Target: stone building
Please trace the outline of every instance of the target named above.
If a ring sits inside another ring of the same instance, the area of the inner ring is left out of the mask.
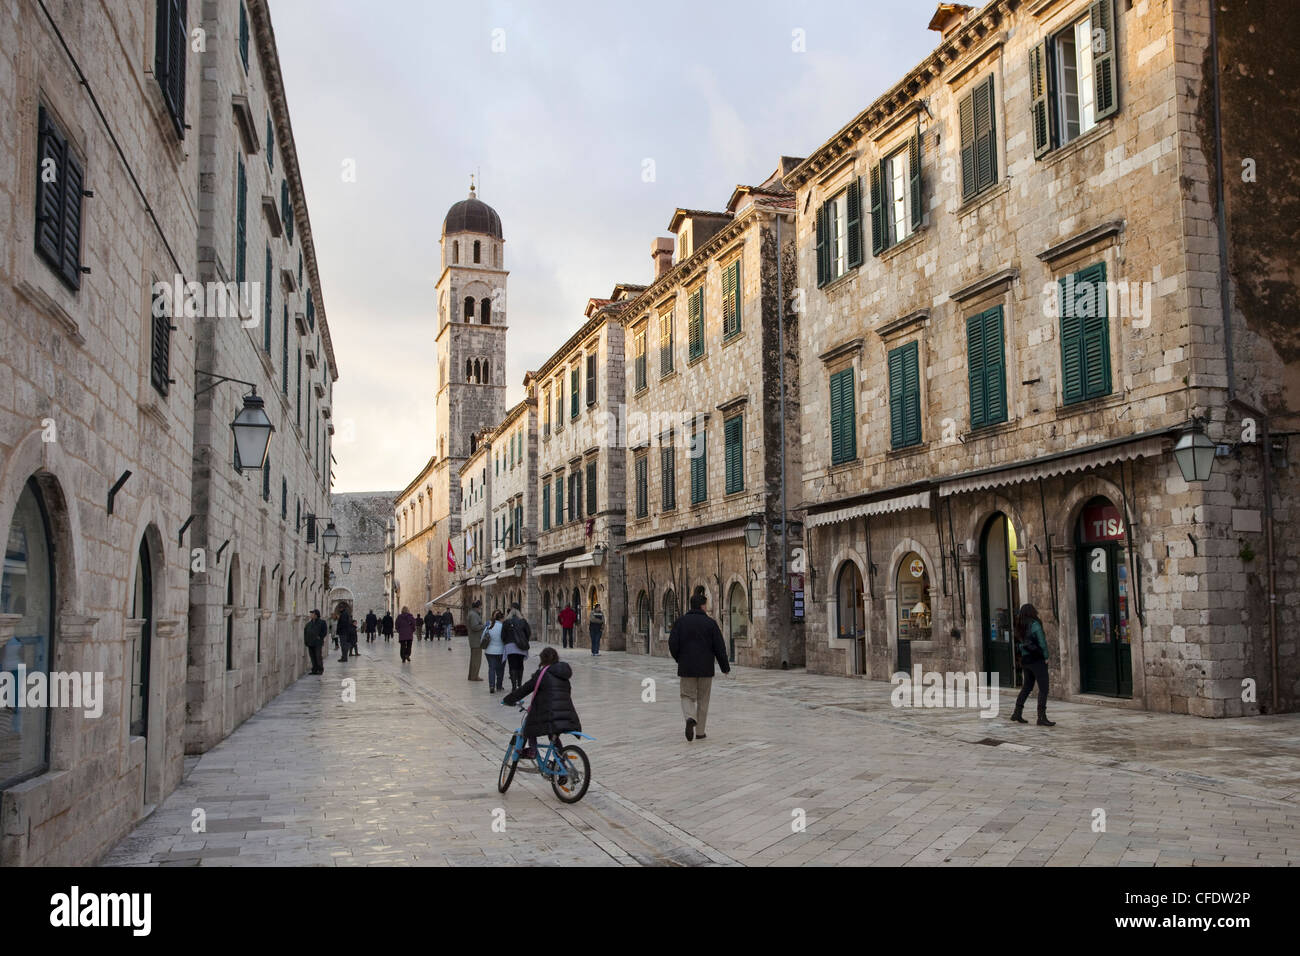
[[[0,865],[77,865],[93,862],[178,785],[185,753],[209,746],[298,672],[302,622],[271,572],[274,523],[261,508],[262,473],[235,474],[230,428],[243,390],[208,373],[254,382],[277,429],[271,442],[272,468],[323,515],[328,487],[314,480],[306,444],[286,421],[272,368],[262,361],[262,245],[272,245],[272,269],[286,269],[289,252],[247,204],[252,183],[278,197],[281,177],[299,214],[293,278],[300,249],[313,287],[316,270],[266,4],[145,3],[95,8],[20,0],[0,10],[0,99],[14,135],[0,146],[0,230],[6,239],[0,262],[0,538],[7,543],[0,581],[0,656],[6,674],[83,675],[80,705],[7,709],[0,725]],[[320,595],[319,563],[296,539],[284,547],[282,564],[294,566],[297,603]],[[333,365],[319,299],[313,345],[327,396]],[[235,268],[237,165],[244,166],[244,274]],[[277,271],[273,315],[303,311],[301,296],[289,299]],[[237,667],[224,670],[226,618],[231,618]],[[189,285],[209,279],[250,282],[240,289]],[[194,53],[190,40],[204,30],[207,53]]]
[[[499,214],[477,198],[472,185],[469,197],[454,204],[445,216],[440,243],[441,270],[436,289],[438,317],[437,348],[438,376],[434,452],[424,468],[398,496],[395,513],[396,535],[394,582],[398,601],[415,608],[431,601],[446,601],[455,582],[455,561],[460,559],[461,533],[460,471],[471,450],[471,437],[500,423],[505,413],[506,320],[506,281],[503,232]]]
[[[628,650],[667,656],[670,629],[696,589],[705,591],[709,613],[720,622],[731,659],[750,666],[803,665],[803,631],[789,583],[791,550],[800,544],[799,511],[786,508],[801,499],[798,314],[779,305],[795,295],[795,200],[781,180],[799,161],[783,157],[775,173],[757,186],[738,186],[722,213],[677,209],[669,226],[676,236],[653,241],[654,281],[626,304],[627,434],[626,545],[623,549],[629,599]]]
[[[536,577],[542,634],[554,639],[558,635],[557,614],[568,603],[579,615],[575,636],[579,646],[590,647],[586,615],[599,601],[606,618],[602,647],[612,650],[624,650],[627,627],[627,598],[623,562],[615,557],[624,540],[625,455],[620,431],[625,393],[624,368],[625,345],[624,308],[643,286],[619,285],[608,299],[591,299],[585,311],[586,321],[530,378],[529,387],[536,390],[540,418],[536,471],[539,479]]]
[[[331,499],[332,519],[339,537],[338,560],[331,562],[333,574],[327,605],[332,607],[337,599],[350,601],[360,619],[371,609],[381,618],[388,607],[388,593],[385,586],[386,544],[389,523],[392,518],[397,492],[334,494]],[[342,562],[345,556],[348,562],[346,571]]]
[[[934,52],[815,151],[784,180],[797,194],[803,432],[802,474],[809,561],[807,651],[810,670],[885,678],[897,670],[980,671],[1020,684],[1012,642],[1012,614],[1023,602],[1037,605],[1048,634],[1053,695],[1134,708],[1224,716],[1295,707],[1295,637],[1285,637],[1277,680],[1271,662],[1280,638],[1268,622],[1273,572],[1297,566],[1274,554],[1269,486],[1295,485],[1286,445],[1267,441],[1267,420],[1294,421],[1289,335],[1278,318],[1295,299],[1294,266],[1281,298],[1258,295],[1278,263],[1262,255],[1245,211],[1281,203],[1288,176],[1231,188],[1240,213],[1235,234],[1216,218],[1216,185],[1234,179],[1238,158],[1216,158],[1215,10],[1206,2],[994,0],[978,10],[943,3],[930,26],[943,36]],[[1202,424],[1219,450],[1208,480],[1186,480],[1172,452]],[[1258,76],[1277,63],[1245,39],[1252,13],[1236,14],[1235,69]],[[1230,292],[1219,241],[1229,250],[1240,309],[1224,310]],[[1256,128],[1223,139],[1269,152]],[[1275,215],[1260,232],[1295,246]],[[1288,598],[1278,613],[1292,621],[1296,603]]]
[[[196,331],[198,393],[195,405],[193,466],[194,518],[184,541],[205,552],[207,569],[190,577],[186,752],[207,751],[309,667],[301,631],[311,608],[326,609],[326,560],[320,537],[330,514],[330,463],[332,390],[337,374],[293,135],[266,2],[203,4],[207,51],[195,57],[202,67],[201,111],[192,148],[199,156],[199,278],[206,282],[258,283],[253,320],[222,318],[199,322]],[[262,400],[275,429],[265,468],[242,469],[234,448],[230,425],[240,394],[251,388]]]

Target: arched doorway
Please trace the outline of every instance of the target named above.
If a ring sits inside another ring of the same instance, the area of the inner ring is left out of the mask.
[[[727,599],[728,611],[728,644],[729,660],[734,663],[736,659],[735,649],[737,640],[745,640],[747,636],[748,614],[748,603],[746,591],[744,585],[739,582],[734,582],[729,590]]]
[[[643,590],[638,593],[637,600],[637,628],[643,642],[648,651],[650,638],[651,618],[651,604],[650,599],[646,592]]]
[[[897,670],[902,671],[911,671],[911,640],[929,641],[931,637],[931,610],[930,583],[928,569],[923,558],[914,551],[906,554],[898,565],[896,580],[897,616]]]
[[[677,597],[675,590],[670,589],[665,592],[663,600],[663,623],[664,629],[670,633],[672,628],[680,614]]]
[[[577,616],[575,623],[575,629],[580,627],[582,623],[582,616],[583,606],[581,592],[579,588],[575,586],[572,591],[571,598],[572,606]]]
[[[999,512],[987,520],[981,539],[981,565],[983,669],[987,675],[998,674],[999,686],[1017,686],[1022,682],[1012,635],[1018,596],[1017,536],[1013,525],[1006,515]]]
[[[544,639],[549,636],[551,627],[551,596],[549,591],[544,591],[542,596],[543,614],[543,633]]]
[[[1129,619],[1130,580],[1125,551],[1126,529],[1121,512],[1106,498],[1096,497],[1085,505],[1079,517],[1076,532],[1077,605],[1079,609],[1081,691],[1123,698],[1132,696],[1131,633]]]
[[[852,641],[853,674],[866,674],[866,637],[864,591],[862,578],[856,564],[852,560],[844,562],[836,580],[836,603],[837,637]]]
[[[139,629],[131,638],[130,735],[147,737],[151,646],[154,618],[153,601],[154,585],[148,544],[146,538],[142,538],[139,546],[137,570],[134,583],[132,608],[129,616],[134,621],[139,621]]]
[[[29,678],[36,673],[47,674],[53,654],[53,632],[57,593],[49,515],[44,496],[35,480],[29,480],[21,493],[10,522],[0,582],[0,613],[18,615],[12,635],[0,650],[0,670],[8,673],[18,688],[19,666],[24,667]],[[0,785],[6,786],[47,771],[49,763],[49,707],[23,707],[14,709],[12,717],[0,721]]]

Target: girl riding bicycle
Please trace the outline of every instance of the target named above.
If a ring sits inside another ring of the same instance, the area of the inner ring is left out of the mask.
[[[520,756],[528,760],[536,755],[537,736],[555,737],[562,733],[581,732],[580,721],[572,700],[570,682],[573,668],[560,660],[555,648],[545,647],[539,655],[539,668],[528,681],[502,699],[502,705],[511,705],[532,693],[533,697],[522,729],[527,739],[527,747]]]

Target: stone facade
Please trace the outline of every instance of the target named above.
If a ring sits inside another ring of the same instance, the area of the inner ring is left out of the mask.
[[[335,599],[351,601],[359,619],[372,609],[380,618],[388,607],[387,592],[385,588],[386,546],[388,523],[392,518],[397,492],[333,494],[331,501],[332,518],[339,536],[338,559],[332,561],[333,576],[329,604],[332,608]],[[340,567],[343,554],[352,562],[346,572]]]
[[[1257,554],[1264,551],[1259,445],[1237,444],[1252,407],[1279,410],[1285,360],[1235,315],[1226,327],[1220,305],[1211,151],[1205,142],[1208,5],[995,2],[948,25],[938,50],[785,178],[797,194],[800,291],[808,309],[802,320],[803,491],[809,543],[808,662],[811,670],[885,678],[898,669],[987,671],[1017,683],[1008,614],[1026,601],[1038,607],[1049,636],[1052,695],[1149,709],[1225,717],[1268,709],[1269,675]],[[1070,127],[1044,123],[1057,137],[1036,140],[1034,118],[1051,119],[1063,81],[1055,74],[1041,98],[1030,67],[1043,43],[1060,55],[1085,16],[1106,36],[1094,50],[1113,54],[1117,109],[1069,142]],[[1172,446],[1195,418],[1228,450],[1206,482],[1186,482],[1174,460]],[[861,182],[861,264],[837,268],[837,201]],[[910,147],[919,158],[919,185],[894,208],[880,163]],[[852,384],[847,460],[835,461],[836,421],[849,421],[833,384],[841,372]],[[988,154],[972,134],[981,124],[963,111],[992,107]],[[1266,375],[1232,378],[1228,356],[1242,363],[1267,358]],[[1283,686],[1294,701],[1294,657]],[[1002,387],[1006,407],[981,398]],[[873,212],[872,185],[887,197]]]
[[[586,613],[599,601],[605,614],[604,648],[624,650],[627,630],[627,602],[623,563],[615,557],[625,535],[625,462],[621,424],[625,396],[623,308],[642,287],[618,286],[610,299],[590,299],[584,325],[532,375],[530,387],[536,389],[540,420],[536,472],[538,478],[537,577],[542,633],[556,638],[558,611],[571,601],[579,615],[575,636],[579,646],[591,647]]]
[[[802,623],[794,614],[787,557],[800,543],[799,511],[786,512],[782,497],[797,504],[800,496],[799,333],[798,314],[779,309],[781,296],[794,294],[795,215],[792,195],[780,180],[798,161],[784,158],[775,173],[760,186],[739,186],[722,214],[678,210],[674,218],[677,265],[665,262],[674,240],[656,240],[656,280],[627,305],[626,365],[627,374],[627,542],[624,552],[629,599],[629,651],[667,656],[670,628],[697,588],[705,591],[708,612],[720,622],[732,659],[753,667],[802,666],[804,657]],[[752,520],[759,535],[757,547],[749,548],[744,532]],[[739,444],[735,456],[727,454],[729,434]],[[778,258],[785,269],[778,289]],[[700,311],[698,339],[691,334]],[[782,519],[788,520],[783,548]]]
[[[265,180],[265,152],[245,153],[232,113],[233,71],[241,71],[238,4],[193,3],[178,29],[184,69],[158,68],[156,3],[100,9],[19,1],[0,10],[0,94],[13,136],[0,143],[0,231],[6,238],[0,273],[0,538],[7,542],[0,633],[5,665],[103,675],[102,713],[62,706],[5,717],[0,739],[0,865],[79,865],[93,862],[179,784],[185,752],[210,746],[300,671],[301,622],[283,600],[271,608],[270,564],[259,472],[233,473],[230,422],[240,405],[238,387],[225,383],[196,396],[218,374],[255,382],[278,429],[272,440],[273,466],[302,457],[290,472],[296,488],[326,514],[327,486],[310,478],[309,454],[277,409],[275,380],[259,358],[261,328],[210,313],[211,299],[186,308],[186,283],[232,275],[235,154]],[[242,87],[256,140],[262,142],[268,113],[275,133],[277,178],[288,173],[314,285],[315,264],[264,0],[248,0],[249,74]],[[263,235],[258,192],[249,185],[248,280],[261,280]],[[227,611],[236,623],[238,670],[210,667]],[[326,393],[333,374],[323,307],[317,302],[315,348]],[[286,546],[283,557],[306,573],[318,594],[322,576],[301,547]],[[234,607],[225,607],[226,576],[237,565]],[[208,53],[193,53],[187,38],[202,26]],[[183,289],[181,298],[158,296],[156,284]],[[38,196],[56,202],[35,221]],[[256,661],[256,630],[262,627],[262,662]],[[288,256],[272,240],[278,270]],[[40,230],[54,230],[53,253]],[[286,295],[276,286],[276,311]]]

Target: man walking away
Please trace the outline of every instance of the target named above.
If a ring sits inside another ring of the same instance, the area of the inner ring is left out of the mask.
[[[467,616],[468,639],[470,651],[470,657],[468,677],[469,681],[481,681],[479,674],[482,661],[482,650],[480,643],[484,624],[480,600],[475,600]]]
[[[589,617],[589,634],[593,656],[598,656],[600,652],[599,648],[605,621],[605,617],[600,604],[596,603]]]
[[[411,614],[408,607],[404,606],[396,622],[400,651],[400,658],[402,662],[409,662],[412,643],[419,619]]]
[[[367,636],[368,643],[374,641],[376,628],[378,624],[378,620],[373,610],[369,610],[364,620],[364,629]]]
[[[425,638],[432,641],[436,638],[437,620],[431,610],[427,610],[424,619],[424,626]]]
[[[313,609],[304,630],[304,640],[310,656],[312,668],[310,673],[314,675],[323,674],[322,649],[328,628],[325,622],[321,619],[319,610]]]
[[[444,613],[442,617],[445,636],[449,644],[454,636],[454,619],[451,610],[448,608]],[[449,651],[452,649],[449,647]]]
[[[386,612],[380,624],[381,631],[385,641],[390,641],[393,633],[393,618],[390,612]]]
[[[717,624],[706,612],[706,597],[701,587],[691,596],[689,612],[678,619],[672,629],[669,641],[670,652],[678,664],[681,704],[685,722],[685,736],[688,741],[706,738],[706,727],[715,659],[725,675],[730,672],[726,649],[720,629]]]
[[[337,617],[336,631],[342,654],[339,662],[347,662],[350,653],[355,656],[356,652],[357,631],[356,625],[346,604],[340,603],[336,611]]]
[[[531,628],[526,619],[522,616],[519,603],[513,602],[510,610],[503,623],[504,654],[513,691],[517,690],[523,681],[523,671],[531,640]]]
[[[558,616],[558,622],[562,629],[562,648],[574,648],[574,628],[577,616],[570,603],[566,603],[565,607],[561,610]]]

